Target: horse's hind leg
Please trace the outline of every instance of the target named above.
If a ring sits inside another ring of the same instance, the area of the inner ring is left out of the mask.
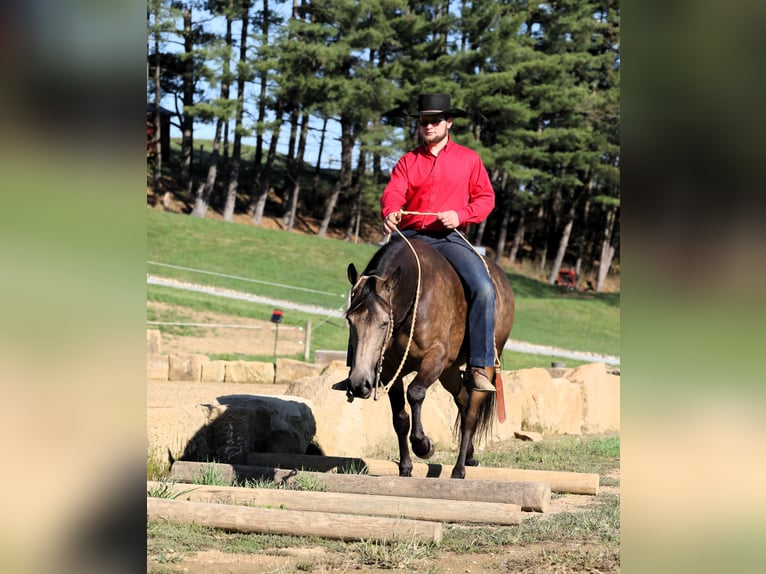
[[[410,428],[410,418],[409,414],[405,408],[405,401],[401,376],[394,385],[389,389],[388,396],[391,407],[393,426],[397,436],[399,451],[399,476],[411,476],[412,470],[412,461],[409,450],[407,438]]]
[[[482,404],[487,398],[487,393],[475,392],[470,393],[462,386],[460,393],[456,398],[461,417],[461,437],[459,453],[451,475],[452,478],[465,478],[465,465],[474,466],[478,463],[473,457],[474,450],[473,441],[474,434],[478,424]]]

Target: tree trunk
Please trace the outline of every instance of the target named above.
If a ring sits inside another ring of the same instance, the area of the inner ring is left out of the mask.
[[[298,103],[292,105],[290,113],[290,131],[286,161],[285,179],[282,188],[282,222],[286,225],[289,219],[293,191],[296,185],[296,165],[295,150],[298,133],[298,126],[300,117]]]
[[[277,144],[282,123],[282,103],[280,99],[277,103],[275,112],[276,116],[274,124],[266,162],[263,170],[252,220],[254,224],[260,225],[265,207],[266,202],[270,185],[270,176],[276,155]]]
[[[162,128],[161,115],[161,70],[160,51],[159,47],[160,41],[160,29],[158,24],[158,20],[160,15],[160,3],[158,2],[156,6],[155,19],[154,49],[155,61],[155,109],[154,122],[155,126],[154,141],[154,167],[152,185],[155,194],[159,194],[161,181],[162,167],[162,159],[161,132]]]
[[[216,128],[211,156],[206,181],[200,185],[196,195],[194,208],[190,214],[194,216],[204,218],[209,207],[210,201],[215,184],[217,174],[220,151],[220,143],[223,120],[219,119],[216,123]]]
[[[498,264],[501,263],[506,243],[507,234],[511,213],[512,204],[511,197],[506,199],[503,209],[496,246],[495,260]]]
[[[514,266],[518,252],[518,251],[523,241],[525,230],[525,213],[523,210],[520,215],[512,243],[511,249],[509,255],[509,263]]]
[[[344,240],[353,240],[354,244],[358,242],[359,232],[361,220],[362,204],[363,184],[365,172],[366,158],[366,154],[363,150],[359,152],[356,174],[356,182],[354,186],[354,202],[352,210],[352,216],[349,221]]]
[[[193,47],[192,26],[192,9],[189,5],[183,9],[183,28],[184,50],[186,56],[183,79],[183,116],[181,122],[182,139],[181,146],[181,167],[180,182],[186,196],[191,200],[193,191],[193,184],[191,174],[191,170],[193,154],[193,135],[194,117],[186,110],[194,104],[194,60],[192,56]]]
[[[256,133],[256,141],[253,162],[253,180],[250,204],[248,208],[248,214],[253,215],[259,200],[259,193],[262,173],[261,168],[263,144],[263,124],[265,120],[266,110],[266,97],[267,89],[268,71],[264,69],[259,75],[260,79],[258,102],[258,111]],[[269,43],[269,26],[270,12],[268,4],[268,0],[263,0],[263,4],[260,45],[266,47]]]
[[[241,158],[241,146],[244,105],[245,75],[244,67],[247,63],[247,44],[249,20],[249,2],[245,1],[242,5],[242,18],[240,42],[239,66],[237,78],[237,101],[234,139],[225,204],[223,215],[225,221],[232,221],[236,205]]]
[[[616,216],[616,212],[615,208],[610,208],[607,212],[606,222],[604,228],[597,280],[595,291],[601,292],[615,252],[615,247],[611,244],[611,240]]]
[[[573,201],[568,212],[567,220],[562,231],[557,252],[553,262],[551,271],[547,282],[552,285],[555,283],[565,255],[568,245],[575,218],[575,203]]]
[[[294,227],[297,211],[297,207],[300,194],[301,184],[301,176],[303,172],[304,157],[309,127],[310,117],[308,113],[303,113],[301,128],[295,165],[295,173],[293,179],[293,188],[290,194],[290,201],[289,210],[286,216],[285,224],[288,231],[292,231]]]
[[[229,100],[230,92],[230,67],[231,47],[233,46],[232,33],[232,19],[234,0],[228,0],[228,10],[226,14],[226,32],[225,37],[226,51],[224,57],[222,68],[221,100]],[[227,190],[230,179],[230,170],[228,146],[229,146],[229,118],[227,117],[223,125],[222,162],[221,168],[225,181],[225,190]]]
[[[326,115],[323,119],[321,134],[314,174],[312,181],[312,194],[316,194],[318,190],[321,164],[321,160],[323,153],[328,121]]]
[[[350,183],[352,167],[351,167],[353,143],[352,140],[352,121],[348,115],[341,114],[341,167],[340,174],[333,191],[328,201],[323,219],[318,230],[317,235],[321,237],[325,235],[330,223],[338,199],[342,192],[348,189]]]

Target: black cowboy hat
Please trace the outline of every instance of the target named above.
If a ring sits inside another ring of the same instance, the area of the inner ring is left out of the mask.
[[[418,117],[422,115],[430,115],[441,114],[448,117],[458,117],[465,116],[465,111],[458,108],[452,108],[449,94],[421,94],[418,99],[418,114],[406,114],[411,117]]]

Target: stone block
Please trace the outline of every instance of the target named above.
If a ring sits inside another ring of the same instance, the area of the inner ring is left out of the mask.
[[[202,364],[211,360],[205,355],[189,354],[179,354],[169,354],[169,374],[168,379],[174,381],[201,381]]]
[[[161,346],[161,332],[157,329],[147,329],[147,355],[162,355]]]
[[[201,379],[202,382],[225,382],[225,374],[227,361],[219,360],[206,362],[202,364]]]
[[[169,380],[169,357],[165,355],[147,355],[147,380],[161,380],[165,381]]]
[[[247,361],[230,361],[226,363],[225,382],[242,383],[251,383],[270,384],[274,382],[274,365],[270,363]]]
[[[204,438],[204,429],[208,420],[206,409],[199,405],[187,404],[180,405],[166,405],[162,406],[154,405],[147,409],[147,435],[149,446],[149,455],[169,465],[171,455],[175,459],[179,459],[186,451],[198,451],[203,456],[209,453],[209,448],[207,442]]]
[[[322,365],[312,364],[299,361],[292,359],[278,358],[276,369],[276,384],[285,384],[290,383],[305,377],[313,376],[317,376],[326,368]]]
[[[583,409],[582,394],[580,385],[563,378],[552,378],[556,400],[555,409],[557,413],[557,421],[551,421],[551,429],[555,434],[582,435],[582,415]]]
[[[204,454],[211,460],[233,464],[246,464],[248,452],[278,452],[302,454],[306,452],[316,432],[316,424],[310,402],[294,396],[229,395],[218,397],[215,403],[204,405],[207,415],[207,423],[202,432],[204,439],[197,441],[198,445],[206,445],[207,450]],[[188,460],[206,460],[198,450],[183,457]]]
[[[582,431],[586,433],[598,433],[620,431],[620,376],[609,373],[604,363],[592,363],[572,369],[565,374],[566,378],[581,387],[582,399]]]
[[[513,394],[517,396],[520,403],[521,417],[521,428],[544,433],[551,433],[556,425],[558,416],[556,412],[557,398],[553,381],[549,373],[544,368],[534,368],[510,371],[506,384]]]
[[[342,361],[345,365],[346,357],[346,351],[320,350],[316,350],[314,353],[314,363],[322,365],[327,365],[334,361]]]

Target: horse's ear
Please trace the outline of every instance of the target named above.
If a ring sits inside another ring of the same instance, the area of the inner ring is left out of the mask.
[[[347,276],[351,284],[354,285],[356,284],[358,277],[358,273],[353,263],[350,263],[347,268]]]
[[[389,292],[393,290],[398,281],[401,274],[401,267],[397,267],[395,271],[386,280],[384,284],[385,289]]]

